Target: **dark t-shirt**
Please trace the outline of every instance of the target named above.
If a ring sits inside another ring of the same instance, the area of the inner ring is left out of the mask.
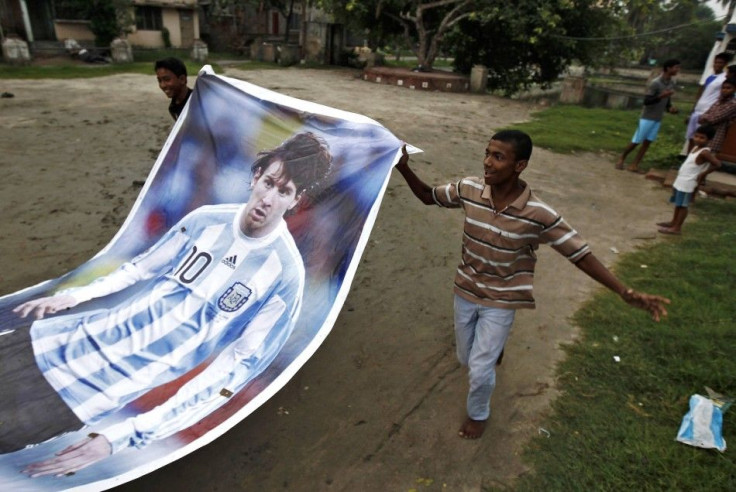
[[[168,110],[174,120],[176,121],[181,113],[188,100],[190,96],[193,91],[189,88],[187,88],[187,93],[185,97],[181,103],[177,104],[174,98],[172,98],[169,106]]]
[[[649,84],[645,98],[645,104],[641,116],[642,119],[657,121],[661,121],[665,111],[670,107],[670,97],[660,99],[656,99],[651,103],[647,104],[646,99],[650,97],[655,98],[659,96],[662,92],[675,89],[675,83],[673,79],[665,80],[660,75]]]

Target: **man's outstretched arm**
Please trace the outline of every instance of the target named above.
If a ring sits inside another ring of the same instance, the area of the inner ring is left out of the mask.
[[[14,308],[13,312],[24,318],[31,314],[35,319],[42,319],[45,315],[68,309],[88,300],[105,296],[123,289],[138,282],[160,274],[167,268],[172,260],[187,241],[187,237],[173,227],[159,242],[145,252],[130,261],[125,263],[109,274],[99,278],[85,286],[71,288],[63,290],[52,296],[35,299],[24,303]]]
[[[616,293],[629,305],[648,311],[655,321],[660,321],[661,317],[667,316],[667,311],[665,306],[671,303],[669,299],[659,296],[638,292],[626,286],[591,253],[590,253],[574,264],[589,276],[611,290]]]

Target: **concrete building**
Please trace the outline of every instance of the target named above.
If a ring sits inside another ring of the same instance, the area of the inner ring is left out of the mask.
[[[212,51],[231,51],[263,61],[275,61],[279,54],[290,53],[290,58],[325,64],[334,64],[338,62],[344,48],[344,30],[342,24],[336,24],[332,16],[304,0],[296,0],[292,3],[285,2],[286,11],[276,9],[267,2],[255,3],[236,3],[220,0],[200,0],[202,38],[209,46]],[[291,6],[291,16],[287,15]]]
[[[4,36],[15,36],[28,42],[32,49],[39,43],[62,41],[66,39],[74,39],[80,42],[93,43],[94,35],[89,28],[89,22],[81,11],[69,7],[69,3],[58,0],[0,0],[0,34]],[[131,19],[135,19],[127,38],[131,45],[150,48],[162,48],[166,46],[164,34],[167,30],[170,46],[176,48],[191,48],[195,40],[199,38],[199,24],[197,0],[132,0],[130,8]]]

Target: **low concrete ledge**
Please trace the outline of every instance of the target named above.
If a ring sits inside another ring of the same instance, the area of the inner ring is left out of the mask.
[[[408,69],[402,68],[376,67],[366,67],[363,72],[363,79],[367,81],[384,84],[405,87],[410,89],[432,91],[455,92],[467,92],[470,86],[468,77],[461,75],[448,72],[439,71],[429,72],[414,72]]]

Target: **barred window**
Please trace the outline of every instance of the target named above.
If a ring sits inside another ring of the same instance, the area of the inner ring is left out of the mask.
[[[88,8],[86,5],[75,0],[58,0],[54,3],[55,13],[55,19],[72,20],[88,20]]]
[[[289,24],[289,29],[292,30],[300,30],[302,22],[301,21],[301,15],[297,13],[292,13]]]
[[[140,30],[149,30],[158,31],[162,30],[162,10],[160,7],[142,6],[136,6],[135,9],[136,27]]]

